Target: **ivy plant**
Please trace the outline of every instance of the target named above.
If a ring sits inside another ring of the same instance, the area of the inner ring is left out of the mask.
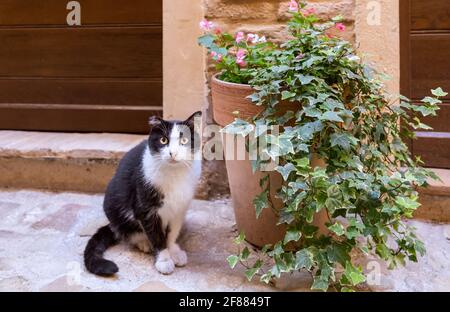
[[[431,130],[420,118],[426,116],[435,116],[441,102],[439,98],[448,95],[440,88],[432,90],[430,95],[417,104],[402,96],[390,96],[384,90],[382,76],[362,62],[349,42],[330,35],[330,28],[345,29],[340,17],[327,21],[321,21],[302,3],[291,1],[290,9],[292,16],[287,26],[292,38],[281,44],[272,43],[257,35],[239,33],[234,36],[224,33],[209,21],[201,22],[206,34],[199,39],[199,43],[207,48],[217,65],[220,80],[251,85],[256,92],[249,97],[254,104],[264,108],[263,112],[251,120],[237,120],[226,128],[234,133],[260,125],[265,125],[268,131],[259,131],[257,135],[270,139],[272,126],[280,126],[281,131],[277,141],[282,148],[265,151],[274,159],[279,159],[277,170],[283,177],[283,185],[277,195],[284,204],[277,212],[280,224],[284,224],[287,230],[284,239],[273,245],[266,246],[256,254],[243,244],[245,233],[241,234],[235,241],[241,247],[239,253],[228,258],[231,268],[240,263],[247,267],[246,276],[250,280],[257,276],[266,283],[278,278],[283,274],[301,270],[309,271],[314,277],[312,289],[326,291],[331,287],[341,291],[351,291],[366,280],[364,270],[356,264],[350,255],[356,250],[377,255],[392,268],[407,261],[417,261],[425,252],[424,245],[404,220],[413,217],[414,212],[419,206],[417,189],[427,185],[428,179],[439,179],[432,171],[422,168],[420,157],[413,158],[405,142],[414,138],[414,130]],[[261,181],[264,191],[254,200],[256,211],[255,218],[264,209],[271,207],[267,177]],[[314,215],[325,210],[329,217],[329,235],[322,235],[313,224]],[[310,157],[314,154],[326,162],[326,168],[312,166]],[[286,110],[283,105],[288,101],[298,104],[296,110]],[[259,170],[266,161],[260,159],[254,163],[254,169]]]

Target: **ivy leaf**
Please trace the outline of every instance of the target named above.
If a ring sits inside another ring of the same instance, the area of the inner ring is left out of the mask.
[[[253,266],[253,267],[246,270],[245,274],[248,280],[251,281],[256,274],[258,273],[261,268],[263,264],[262,260],[257,260]]]
[[[292,172],[296,170],[295,166],[291,163],[289,163],[284,166],[279,166],[275,169],[283,176],[284,181],[287,181],[289,177],[289,176]]]
[[[230,255],[227,259],[228,265],[229,263],[230,268],[234,269],[235,267],[239,261],[239,257],[235,255]]]
[[[253,125],[245,121],[240,119],[236,119],[234,122],[228,125],[221,130],[221,132],[229,134],[246,136],[251,133],[254,129]]]
[[[254,200],[253,203],[256,209],[256,214],[258,219],[259,218],[261,214],[263,209],[267,208],[269,206],[268,199],[268,191],[265,191],[257,196]]]
[[[300,168],[304,168],[302,169],[308,168],[310,163],[310,159],[308,157],[304,157],[304,158],[299,159],[295,161],[296,165]]]
[[[314,281],[312,286],[311,289],[314,290],[320,290],[324,292],[326,292],[327,291],[329,287],[329,283],[328,280],[326,280],[320,277],[314,277]]]
[[[209,34],[207,34],[198,38],[198,44],[207,48],[211,48],[214,43],[215,39],[213,35]]]
[[[303,269],[310,270],[312,267],[314,263],[313,262],[313,255],[306,249],[302,249],[296,253],[295,268],[297,270]]]
[[[397,205],[408,210],[415,210],[420,207],[421,204],[416,201],[411,199],[407,197],[398,197],[395,202],[396,202]]]
[[[285,100],[290,99],[296,96],[297,94],[293,92],[287,91],[283,91],[282,94],[282,98],[280,99]]]
[[[249,282],[251,282],[254,276],[259,270],[258,268],[250,268],[245,271],[245,275],[247,278]]]
[[[352,145],[355,145],[359,142],[356,138],[351,135],[347,133],[335,133],[331,135],[331,146],[333,147],[338,146],[342,148],[347,151],[349,151]]]
[[[247,260],[250,255],[250,251],[249,251],[248,247],[245,247],[242,251],[240,255],[240,260]]]
[[[341,236],[345,234],[345,230],[342,224],[338,222],[335,223],[327,228],[336,234],[336,235]]]
[[[334,198],[327,198],[325,202],[325,205],[328,210],[332,215],[336,210],[341,208],[341,202],[338,200]]]
[[[245,240],[245,235],[243,231],[239,234],[239,236],[234,239],[234,243],[238,245],[244,242]]]
[[[344,275],[353,286],[355,286],[360,284],[366,281],[366,279],[363,273],[361,268],[357,268],[355,267],[348,261],[346,264],[345,268]]]
[[[313,76],[307,76],[300,74],[296,75],[297,79],[298,78],[302,85],[306,85],[310,83],[314,80],[317,79]]]
[[[308,107],[304,109],[304,111],[306,116],[309,117],[317,118],[322,116],[322,112],[318,109],[314,107]]]
[[[319,118],[320,120],[324,120],[338,122],[344,122],[344,120],[339,116],[337,112],[329,111],[327,112],[326,112],[320,117]]]
[[[344,266],[345,266],[346,262],[351,260],[350,259],[349,249],[344,246],[346,245],[334,244],[332,245],[327,247],[327,256],[329,261],[333,263],[337,262]]]
[[[302,234],[301,232],[295,229],[289,229],[286,233],[285,235],[284,242],[285,245],[292,241],[296,242],[301,239]]]
[[[448,93],[443,91],[443,90],[440,86],[439,88],[432,90],[431,91],[434,96],[440,97],[444,97],[448,95]]]

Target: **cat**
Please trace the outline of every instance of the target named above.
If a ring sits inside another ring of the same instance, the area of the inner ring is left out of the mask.
[[[121,161],[115,174],[107,187],[103,205],[104,211],[110,223],[97,231],[89,241],[84,252],[84,262],[88,271],[99,276],[113,276],[119,269],[115,263],[103,258],[104,252],[110,247],[122,241],[127,241],[142,251],[147,253],[152,252],[155,256],[155,267],[161,274],[171,274],[176,267],[181,267],[187,265],[187,255],[179,246],[176,241],[183,224],[186,212],[194,196],[196,186],[201,174],[201,138],[195,122],[201,118],[202,112],[197,112],[184,121],[167,121],[157,117],[151,117],[149,121],[150,131],[148,140],[142,142],[127,153]]]

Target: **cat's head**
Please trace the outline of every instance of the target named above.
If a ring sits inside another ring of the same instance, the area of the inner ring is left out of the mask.
[[[150,152],[152,156],[161,161],[173,165],[193,160],[200,150],[201,142],[201,137],[199,131],[202,113],[199,111],[190,116],[189,118],[183,121],[174,120],[170,121],[154,116],[149,119],[150,131],[148,142]]]

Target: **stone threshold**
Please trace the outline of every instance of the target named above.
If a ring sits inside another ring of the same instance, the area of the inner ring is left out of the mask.
[[[415,214],[415,218],[429,220],[437,222],[443,222],[450,223],[450,170],[442,169],[432,169],[441,179],[443,181],[430,181],[428,187],[419,190],[421,203],[422,205]]]
[[[47,132],[13,131],[0,131],[0,188],[21,189],[34,189],[63,192],[103,193],[107,185],[114,173],[120,160],[126,152],[148,137],[144,135],[120,134],[104,133],[69,133]],[[229,194],[225,167],[223,162],[203,162],[203,174],[198,188],[196,197],[200,199],[207,199],[214,198]]]
[[[16,131],[0,131],[0,182],[0,187],[9,188],[22,188],[39,189],[55,191],[68,191],[94,193],[102,193],[113,174],[119,161],[127,151],[145,139],[144,135],[115,134],[99,133],[63,133]]]

